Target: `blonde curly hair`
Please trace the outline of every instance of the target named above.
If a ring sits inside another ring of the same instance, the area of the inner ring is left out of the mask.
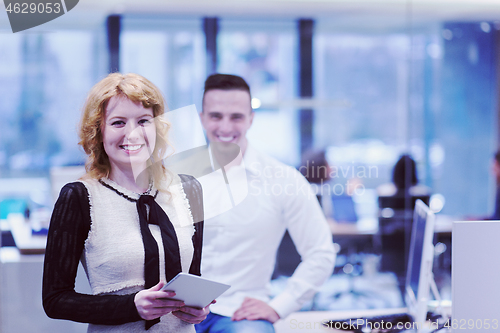
[[[161,116],[165,113],[165,102],[159,89],[147,79],[137,74],[129,73],[130,74],[112,73],[96,84],[89,92],[83,110],[79,131],[80,144],[88,157],[86,165],[87,176],[96,179],[108,177],[111,170],[111,164],[103,146],[102,127],[105,117],[106,108],[110,99],[115,96],[123,96],[134,102],[140,102],[144,108],[152,108],[156,130],[156,144],[150,160],[148,166],[155,184],[158,190],[170,174],[161,161],[166,157],[168,149],[171,145],[168,140],[168,134],[171,124]]]

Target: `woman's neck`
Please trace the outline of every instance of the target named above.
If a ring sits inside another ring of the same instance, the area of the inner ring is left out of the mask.
[[[138,193],[143,193],[147,191],[149,187],[150,182],[150,178],[148,172],[143,172],[135,178],[133,171],[127,172],[122,171],[124,170],[116,169],[112,169],[108,177],[110,179],[119,185],[131,191]]]

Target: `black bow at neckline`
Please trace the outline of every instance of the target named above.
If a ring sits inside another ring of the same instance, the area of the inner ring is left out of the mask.
[[[140,228],[144,246],[145,256],[144,272],[145,286],[146,290],[156,285],[160,280],[160,266],[158,245],[149,228],[149,224],[158,225],[160,228],[164,251],[165,261],[165,275],[168,282],[179,273],[182,271],[179,247],[177,236],[174,227],[165,211],[159,205],[155,199],[158,193],[158,190],[154,196],[147,194],[140,195],[139,199],[132,198],[122,193],[100,179],[99,181],[102,185],[114,191],[131,202],[136,202],[137,210],[139,217]],[[152,320],[146,320],[145,327],[147,330],[155,324],[160,322],[160,318]]]

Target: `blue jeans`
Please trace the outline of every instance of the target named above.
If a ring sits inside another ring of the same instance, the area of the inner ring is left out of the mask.
[[[206,319],[202,323],[195,325],[196,331],[198,333],[273,333],[275,332],[273,324],[265,320],[250,320],[232,321],[231,318],[211,313],[209,313]]]

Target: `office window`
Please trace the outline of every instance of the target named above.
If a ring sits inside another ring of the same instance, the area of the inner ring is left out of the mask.
[[[289,164],[296,165],[299,161],[299,140],[296,110],[293,103],[296,95],[297,77],[297,29],[296,22],[291,20],[239,20],[223,19],[219,21],[218,48],[218,60],[217,69],[218,73],[234,74],[242,76],[250,86],[254,101],[253,105],[257,113],[252,126],[248,133],[249,141],[259,150],[264,151]]]
[[[435,118],[432,131],[443,148],[443,162],[441,172],[435,182],[435,187],[446,197],[445,209],[453,214],[482,216],[493,213],[496,187],[496,180],[491,169],[493,154],[498,147],[498,57],[497,46],[498,26],[487,22],[469,22],[465,23],[444,23],[440,28],[440,37],[443,48],[442,57],[438,74],[439,84],[439,112]]]
[[[373,188],[385,181],[389,181],[390,168],[397,159],[399,152],[405,148],[407,140],[407,112],[409,77],[408,59],[410,48],[410,37],[404,34],[374,35],[348,34],[334,34],[321,31],[321,26],[314,38],[314,93],[320,107],[315,109],[314,143],[318,147],[330,147],[329,156],[335,166],[346,169],[350,168],[376,166],[379,174],[363,179],[365,186]]]
[[[151,81],[162,91],[168,110],[174,110],[195,104],[197,112],[201,112],[201,103],[204,81],[206,77],[205,40],[201,25],[201,19],[181,19],[134,16],[124,16],[122,20],[123,29],[120,38],[120,68],[123,73],[133,72],[142,75]],[[171,143],[176,151],[199,146],[201,133],[193,133],[198,129],[199,119],[195,111],[192,112],[182,112],[181,118],[174,118],[176,123],[172,123],[173,129],[170,136]]]
[[[95,81],[96,72],[94,47],[95,35],[90,31],[65,30],[48,33],[4,34],[0,37],[0,87],[4,95],[0,102],[0,113],[2,117],[0,124],[0,177],[46,175],[50,166],[81,164],[84,160],[83,153],[78,149],[76,128],[80,117],[80,111],[88,91]]]
[[[351,34],[328,31],[319,20],[314,39],[314,93],[319,107],[315,109],[314,143],[316,147],[328,147],[330,161],[345,173],[339,178],[354,178],[346,171],[359,170],[368,167],[375,167],[378,173],[360,179],[368,189],[390,181],[393,166],[401,153],[410,153],[416,161],[420,183],[429,186],[433,193],[441,193],[446,201],[443,212],[456,215],[483,214],[493,210],[494,182],[488,170],[495,147],[496,129],[495,104],[496,100],[493,50],[494,46],[492,26],[486,23],[432,24],[423,29],[414,29],[410,33],[359,33]]]
[[[122,20],[122,32],[120,38],[120,70],[124,73],[132,72],[142,75],[154,83],[163,92],[167,105],[171,111],[195,103],[197,108],[201,112],[201,99],[206,72],[205,65],[205,39],[201,26],[201,19],[181,19],[135,16],[124,16]]]

